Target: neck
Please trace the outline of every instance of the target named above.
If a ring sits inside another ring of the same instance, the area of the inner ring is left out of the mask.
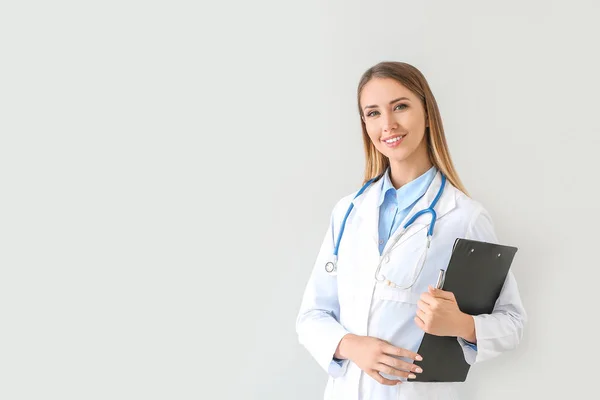
[[[427,154],[424,156],[418,157],[414,160],[408,160],[398,161],[390,160],[390,178],[393,186],[397,189],[414,180],[429,170],[433,165]]]

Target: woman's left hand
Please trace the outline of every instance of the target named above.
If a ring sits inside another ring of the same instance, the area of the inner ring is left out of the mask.
[[[425,332],[437,336],[459,336],[464,338],[471,336],[467,331],[474,330],[472,317],[460,311],[457,302],[453,293],[429,286],[429,290],[421,295],[418,305],[417,315],[415,319],[416,324]]]

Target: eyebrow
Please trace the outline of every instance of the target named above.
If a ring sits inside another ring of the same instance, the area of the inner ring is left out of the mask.
[[[389,102],[390,105],[397,102],[401,100],[411,100],[406,97],[401,97],[396,99],[395,99]],[[369,105],[363,108],[366,109],[364,110],[372,108],[376,108],[379,106],[375,105]]]

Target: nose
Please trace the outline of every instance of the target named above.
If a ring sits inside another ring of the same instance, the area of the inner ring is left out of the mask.
[[[382,128],[384,132],[390,132],[393,130],[398,128],[398,124],[395,119],[393,115],[389,113],[384,113],[382,120],[382,124],[383,122]]]

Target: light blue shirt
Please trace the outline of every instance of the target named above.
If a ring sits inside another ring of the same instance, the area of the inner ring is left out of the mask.
[[[437,173],[437,168],[434,166],[417,178],[396,190],[393,185],[389,176],[390,170],[387,169],[382,179],[382,185],[379,203],[379,251],[381,255],[384,248],[391,235],[395,232],[416,203],[426,192]],[[466,341],[463,342],[477,351],[477,345]],[[335,358],[332,359],[341,367],[342,361]]]
[[[382,178],[382,187],[379,202],[379,251],[381,255],[388,240],[397,229],[419,199],[424,195],[437,173],[437,169],[434,165],[426,172],[417,178],[396,190],[393,185],[389,175],[390,171],[389,167]]]
[[[379,202],[379,250],[381,255],[387,242],[391,236],[398,228],[415,204],[426,192],[437,173],[437,169],[434,165],[432,168],[414,180],[404,185],[399,189],[395,189],[391,181],[388,168],[382,180],[382,187]],[[477,345],[466,341],[464,342],[475,350],[477,350]]]

